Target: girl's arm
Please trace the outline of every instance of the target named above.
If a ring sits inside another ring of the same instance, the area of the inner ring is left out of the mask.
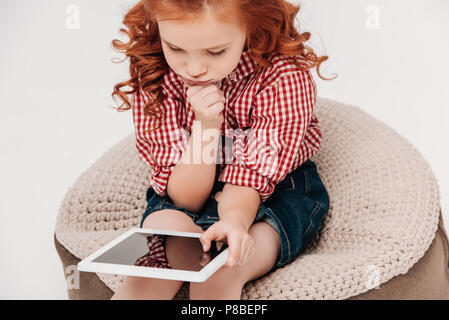
[[[254,251],[254,241],[249,234],[249,229],[256,217],[260,201],[259,193],[255,189],[238,185],[226,184],[221,192],[217,193],[216,198],[218,202],[218,211],[220,219],[209,228],[201,235],[200,240],[203,245],[203,249],[206,253],[210,248],[212,240],[221,241],[225,239],[229,246],[229,254],[226,266],[232,266],[237,263],[244,264],[250,256],[248,254]]]
[[[231,219],[241,224],[248,231],[256,216],[260,203],[260,197],[258,191],[250,187],[234,185],[227,183],[217,197],[218,205],[218,214],[221,219]]]
[[[220,134],[219,130],[207,129],[208,136],[212,134],[213,140],[209,138],[208,140],[202,141],[203,134],[206,130],[196,123],[192,127],[192,131],[186,151],[179,162],[175,167],[169,178],[167,186],[167,193],[175,205],[180,207],[184,207],[190,211],[194,212],[198,212],[202,207],[209,197],[214,183],[216,171],[216,163]],[[203,155],[203,150],[210,151],[211,148],[213,151],[213,161],[209,164],[205,162],[204,156],[209,157],[210,154]],[[201,140],[201,149],[199,147]]]

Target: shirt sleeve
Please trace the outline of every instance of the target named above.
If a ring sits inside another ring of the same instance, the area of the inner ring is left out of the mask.
[[[132,96],[131,103],[133,107],[133,118],[136,140],[136,146],[138,153],[140,159],[152,168],[149,184],[161,197],[166,195],[166,189],[169,177],[177,163],[181,160],[183,154],[187,147],[190,135],[188,131],[182,128],[179,124],[177,117],[178,112],[183,107],[183,103],[167,93],[160,107],[165,111],[165,119],[163,119],[159,128],[155,130],[157,119],[144,114],[144,107],[151,97],[140,89]],[[151,128],[155,131],[152,132],[144,132]]]
[[[232,162],[225,165],[218,179],[220,181],[236,185],[251,187],[258,190],[262,203],[274,192],[277,183],[283,180],[292,169],[311,121],[316,100],[316,86],[311,73],[307,71],[297,70],[281,76],[274,83],[260,91],[253,101],[253,107],[250,117],[251,128],[245,132],[233,133],[232,146],[233,153]]]

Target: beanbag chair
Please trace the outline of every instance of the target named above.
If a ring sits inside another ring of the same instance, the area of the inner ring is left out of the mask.
[[[293,262],[246,284],[242,291],[241,299],[449,299],[448,239],[442,219],[438,183],[429,165],[415,148],[396,132],[358,107],[319,97],[315,109],[323,135],[321,147],[313,159],[330,196],[330,208],[315,238]],[[151,169],[139,159],[135,145],[135,137],[133,132],[110,149],[80,176],[64,197],[57,216],[55,230],[55,244],[63,266],[73,265],[131,228],[138,227],[146,206],[146,196]],[[69,299],[109,299],[124,279],[121,275],[81,272],[80,289],[69,291]],[[188,299],[188,281],[177,292],[175,299]]]

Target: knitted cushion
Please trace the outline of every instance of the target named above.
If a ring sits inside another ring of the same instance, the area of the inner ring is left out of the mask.
[[[330,196],[330,209],[317,235],[305,252],[289,264],[245,285],[242,292],[242,299],[345,299],[365,292],[400,274],[405,274],[427,251],[436,233],[439,215],[439,188],[433,172],[420,153],[395,131],[357,107],[318,97],[315,111],[320,121],[323,137],[320,149],[313,159]],[[139,159],[135,147],[135,136],[131,134],[108,151],[80,176],[64,197],[57,217],[55,233],[57,240],[75,256],[82,259],[131,228],[137,227],[146,207],[146,193],[151,169]],[[114,292],[123,280],[124,276],[98,273],[99,278]]]

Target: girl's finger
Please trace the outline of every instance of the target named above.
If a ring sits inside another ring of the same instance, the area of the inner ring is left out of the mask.
[[[203,248],[205,252],[209,250],[210,249],[211,241],[216,240],[214,241],[218,241],[226,239],[226,234],[222,232],[215,227],[215,224],[214,224],[208,228],[204,233],[202,233],[199,239],[203,245]]]
[[[201,266],[205,266],[206,264],[210,262],[211,258],[209,253],[204,253],[200,256],[199,263]]]
[[[188,87],[188,88],[186,92],[187,97],[189,98],[195,94],[202,89],[200,86],[192,86]]]
[[[221,241],[217,241],[216,246],[217,246],[217,250],[220,251],[222,248],[224,244],[225,243]]]
[[[214,230],[211,225],[205,232],[201,234],[200,238],[200,242],[201,242],[203,246],[203,250],[206,252],[209,250],[211,241],[213,240],[215,235]]]
[[[206,100],[207,96],[217,90],[215,86],[206,86],[208,87],[201,86],[197,86],[198,90],[194,91],[194,94],[197,94],[198,92],[199,97],[204,100],[205,98]]]

